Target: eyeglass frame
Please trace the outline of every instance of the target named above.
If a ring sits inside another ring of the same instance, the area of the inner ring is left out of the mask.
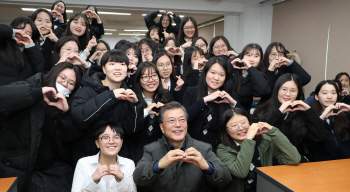
[[[173,119],[165,121],[169,124],[172,125],[172,126],[176,124],[176,122],[179,122],[180,125],[184,125],[187,121],[187,119],[186,118],[176,119],[175,118]]]
[[[109,136],[103,136],[99,137],[99,138],[102,142],[106,144],[110,142],[111,141],[111,137]],[[112,137],[112,140],[114,143],[118,143],[122,140],[120,136],[119,135],[115,135],[117,136]],[[103,137],[108,137],[108,142],[104,142],[103,140]],[[115,138],[118,137],[117,139],[118,139],[116,142]]]
[[[155,80],[159,80],[159,78],[158,74],[153,74],[155,75],[147,76],[142,76],[140,77],[142,81],[147,82],[149,82],[151,78],[153,79],[151,80],[157,81]],[[147,77],[147,81],[143,80],[146,78],[144,77]],[[153,78],[154,77],[156,76],[156,79]]]

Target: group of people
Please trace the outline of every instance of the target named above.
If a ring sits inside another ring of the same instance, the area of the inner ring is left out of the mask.
[[[63,1],[55,1],[50,11],[39,8],[29,17],[17,17],[9,24],[0,24],[0,178],[18,177],[18,191],[243,191],[256,191],[257,184],[256,167],[279,165],[296,165],[300,163],[350,158],[350,144],[349,115],[350,107],[349,84],[350,76],[345,72],[339,73],[334,79],[321,81],[309,97],[305,97],[302,87],[311,81],[311,76],[300,66],[298,53],[289,53],[281,42],[272,42],[264,51],[258,43],[250,43],[240,51],[234,50],[225,36],[217,36],[208,41],[199,35],[196,20],[190,16],[181,18],[170,11],[160,10],[151,12],[145,16],[145,24],[149,30],[145,38],[137,42],[119,41],[113,48],[103,39],[104,29],[96,7],[92,5],[87,6],[85,11],[74,14],[67,22],[66,5]],[[253,97],[261,97],[256,107]],[[159,21],[155,21],[158,14],[162,15]]]

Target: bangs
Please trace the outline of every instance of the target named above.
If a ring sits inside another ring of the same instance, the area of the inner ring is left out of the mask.
[[[261,54],[259,50],[255,47],[251,47],[249,48],[248,48],[244,54],[245,55],[250,54],[254,55],[255,54],[259,54],[257,55],[261,56]]]

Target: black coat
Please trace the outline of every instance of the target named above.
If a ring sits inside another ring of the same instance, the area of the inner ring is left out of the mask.
[[[41,52],[39,46],[34,46],[29,48],[24,48],[23,55],[24,64],[24,68],[21,70],[17,67],[17,63],[14,64],[4,63],[0,57],[0,86],[9,84],[13,82],[19,81],[23,81],[30,77],[39,72],[44,72],[44,65],[45,61]],[[0,40],[12,41],[13,30],[11,26],[3,24],[0,24]]]
[[[183,97],[182,104],[186,109],[189,116],[188,121],[188,132],[191,136],[193,138],[198,140],[203,141],[212,145],[214,151],[216,151],[217,144],[216,141],[218,132],[218,128],[221,116],[219,108],[220,105],[230,105],[228,104],[218,104],[211,102],[205,103],[203,98],[197,99],[198,93],[198,86],[193,87],[188,87]],[[204,127],[206,126],[207,114],[202,114],[202,111],[209,110],[209,105],[212,110],[212,118],[207,129],[208,132],[204,134]],[[244,109],[241,105],[238,100],[238,96],[233,92],[233,97],[237,102],[236,107]]]
[[[56,42],[52,41],[48,38],[45,38],[44,44],[40,46],[40,49],[45,61],[44,71],[47,72],[49,72],[53,66],[51,65],[51,61],[52,55]]]
[[[143,104],[140,97],[138,102],[132,103],[124,100],[120,100],[116,98],[112,90],[102,84],[101,80],[105,79],[105,75],[102,70],[101,66],[93,65],[89,69],[84,75],[82,79],[81,86],[82,86],[75,95],[72,103],[71,112],[72,118],[78,129],[84,132],[83,136],[74,144],[74,160],[76,161],[83,157],[94,155],[99,151],[95,144],[95,132],[97,127],[103,123],[112,122],[121,124],[125,134],[125,138],[128,135],[133,135],[142,129],[143,121]],[[124,145],[121,152],[121,156],[127,156],[122,153],[127,153],[124,149],[128,147]],[[124,81],[120,87],[127,88]]]
[[[182,102],[182,100],[183,96],[187,89],[188,85],[186,82],[183,85],[180,90],[176,91],[175,91],[177,79],[171,78],[170,79],[171,84],[169,92],[172,98],[176,101],[180,103]]]
[[[56,160],[71,161],[70,153],[64,145],[75,140],[80,136],[80,132],[75,128],[68,112],[60,113],[53,118],[46,115],[47,104],[43,99],[41,78],[43,74],[39,73],[23,81],[14,82],[8,85],[0,86],[0,118],[4,121],[0,131],[0,177],[19,177],[19,190],[26,189],[26,183],[37,165],[41,162],[48,166]],[[41,169],[46,167],[40,164]],[[47,139],[43,141],[44,134]],[[50,133],[44,133],[47,129]],[[46,155],[38,155],[39,152]],[[45,125],[50,125],[50,127],[45,127]]]
[[[103,23],[97,23],[97,20],[96,22],[92,22],[90,25],[90,37],[91,39],[94,35],[97,40],[101,38],[102,35],[104,35],[104,28]]]

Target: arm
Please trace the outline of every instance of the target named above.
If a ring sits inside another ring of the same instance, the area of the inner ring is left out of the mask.
[[[232,149],[229,147],[222,144],[219,145],[217,150],[217,154],[219,158],[227,168],[233,176],[240,178],[245,178],[248,174],[250,169],[250,165],[253,157],[256,143],[256,141],[248,139],[244,139],[242,144],[241,149],[238,153],[234,153]]]
[[[156,19],[159,12],[158,9],[157,11],[153,11],[147,14],[144,18],[146,25],[148,29],[154,25],[156,25],[156,23],[154,21],[155,17]]]
[[[4,39],[9,40],[13,39],[14,35],[14,31],[11,26],[5,24],[1,24],[0,22],[0,39]]]
[[[137,132],[141,131],[142,127],[143,127],[144,115],[143,116],[144,111],[143,104],[139,98],[138,102],[134,103],[128,102],[127,106],[128,106],[126,117],[126,119],[122,121],[122,126],[125,133],[126,134],[134,134]]]
[[[62,140],[62,143],[67,143],[72,142],[78,139],[81,135],[81,131],[77,129],[74,125],[69,111],[65,112],[60,112],[57,119],[57,122],[59,129],[57,130],[61,140]]]
[[[312,108],[309,108],[309,109],[303,112],[302,112],[306,126],[308,131],[306,136],[308,139],[309,140],[313,142],[319,142],[323,141],[326,137],[326,131],[325,131],[323,122],[317,114]]]
[[[195,101],[193,100],[197,98],[187,90],[184,95],[182,100],[182,104],[186,109],[186,110],[189,115],[188,122],[190,122],[196,119],[198,115],[203,111],[201,110],[207,107],[207,106],[205,103],[203,98],[201,98]],[[192,88],[191,91],[193,90]]]
[[[288,72],[295,74],[299,76],[302,84],[304,86],[310,82],[311,81],[311,77],[297,62],[293,60],[292,64],[288,66],[287,65]]]
[[[72,186],[72,192],[91,191],[95,191],[99,190],[99,186],[92,180],[92,176],[90,176],[86,177],[84,171],[85,169],[86,171],[87,167],[84,167],[81,161],[82,160],[79,160],[75,169]]]
[[[271,89],[272,91],[275,84],[276,78],[275,71],[271,71],[266,68],[266,69],[265,73],[268,79],[268,83],[270,87],[270,91]]]
[[[270,92],[270,88],[268,83],[267,82],[267,81],[262,73],[258,71],[255,67],[250,67],[248,70],[249,75],[253,85],[254,85],[253,90],[253,95],[257,97],[267,94]]]
[[[152,156],[151,151],[148,150],[147,147],[144,147],[144,153],[142,159],[139,161],[133,174],[133,178],[136,184],[140,186],[144,186],[150,184],[151,184],[156,180],[159,175],[153,172],[153,167],[154,163],[158,160],[154,160]]]
[[[192,69],[192,70],[187,79],[188,80],[187,84],[188,82],[189,87],[197,86],[199,81],[199,75],[200,71],[195,69]]]
[[[173,26],[173,28],[171,32],[175,33],[176,35],[178,33],[180,24],[181,23],[181,19],[180,16],[173,14],[173,19],[176,24],[176,26]]]
[[[278,159],[279,164],[292,165],[296,165],[300,163],[301,157],[298,151],[295,146],[291,144],[288,138],[281,132],[280,132],[278,128],[274,127],[265,135],[268,135],[271,139],[273,143],[273,157]]]
[[[99,29],[99,33],[101,36],[104,35],[105,32],[104,29],[103,23],[102,22],[97,24],[97,28]]]
[[[211,175],[206,175],[208,181],[211,185],[220,186],[225,186],[231,182],[231,176],[229,171],[220,159],[212,152],[212,148],[210,147],[209,146],[207,153],[207,155],[206,160],[211,163],[214,167],[214,173]]]
[[[45,61],[39,46],[35,46],[37,45],[28,48],[25,48],[23,52],[27,55],[28,60],[32,67],[34,73],[42,72],[44,71],[44,67]]]
[[[131,162],[130,166],[127,167],[128,171],[127,170],[124,174],[124,179],[122,180],[117,184],[118,192],[137,192],[136,184],[135,183],[133,179],[133,173],[135,169],[135,165],[134,162]]]
[[[276,109],[269,115],[268,115],[262,120],[261,121],[265,122],[273,126],[277,125],[279,122],[284,120],[284,116],[279,109],[278,107],[277,109]]]

